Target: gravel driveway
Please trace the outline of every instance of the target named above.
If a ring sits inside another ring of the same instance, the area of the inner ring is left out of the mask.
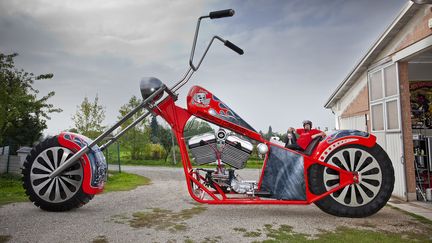
[[[182,169],[155,167],[123,167],[124,170],[148,177],[153,181],[151,185],[139,187],[133,191],[108,193],[96,196],[90,203],[79,209],[68,212],[60,213],[45,212],[26,202],[6,205],[0,208],[0,235],[9,236],[11,242],[172,242],[242,242],[261,241],[267,239],[266,229],[287,226],[294,232],[307,234],[312,237],[324,231],[333,231],[340,227],[374,230],[383,230],[393,232],[417,232],[419,223],[410,217],[391,208],[385,207],[378,213],[368,218],[360,219],[337,218],[324,213],[313,205],[305,206],[255,205],[199,205],[190,198],[186,188]],[[244,169],[242,175],[244,179],[256,179],[260,171]]]

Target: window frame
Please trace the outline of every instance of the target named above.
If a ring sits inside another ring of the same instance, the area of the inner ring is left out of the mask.
[[[368,89],[369,97],[369,107],[371,122],[371,132],[400,132],[402,128],[401,121],[400,93],[399,71],[398,67],[397,62],[387,63],[374,68],[368,71],[367,76]],[[396,79],[396,94],[388,96],[386,96],[386,85],[385,74],[384,70],[393,65],[395,65]],[[371,101],[371,76],[377,72],[381,72],[382,98]],[[388,122],[387,103],[392,101],[396,101],[397,110],[398,128],[394,129],[388,129]],[[383,130],[375,130],[373,124],[374,118],[372,112],[372,106],[381,104],[383,108],[383,115],[382,113],[384,123]]]

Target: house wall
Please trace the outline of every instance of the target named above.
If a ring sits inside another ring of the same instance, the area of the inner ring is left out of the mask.
[[[432,34],[432,30],[428,26],[428,21],[432,16],[432,8],[428,5],[424,5],[411,19],[399,32],[391,42],[387,46],[378,56],[376,60],[380,60],[392,55],[401,50],[407,47]]]
[[[402,135],[401,139],[397,134],[389,134],[391,143],[386,145],[398,147],[400,145],[403,149],[403,160],[399,160],[403,165],[405,173],[396,173],[397,177],[405,176],[406,186],[406,200],[416,200],[415,179],[414,160],[412,136],[411,121],[411,114],[408,71],[408,62],[398,63],[399,74]],[[431,35],[432,31],[428,26],[428,20],[432,18],[432,8],[428,5],[424,5],[399,32],[391,42],[378,55],[373,63],[369,68],[369,70],[374,67],[379,63],[385,62],[397,52]],[[346,126],[361,126],[360,120],[363,113],[369,115],[369,101],[367,89],[367,70],[361,76],[355,83],[333,107],[331,107],[341,127]],[[424,77],[421,71],[417,70],[418,72],[414,78],[421,80],[431,80],[430,77]],[[383,144],[386,137],[383,133],[383,136],[377,136],[378,143]],[[394,194],[398,194],[403,188],[395,188]],[[416,72],[415,69],[421,68],[421,66],[411,67],[412,72]],[[397,158],[398,154],[389,154],[389,156]],[[371,127],[368,120],[368,129]]]

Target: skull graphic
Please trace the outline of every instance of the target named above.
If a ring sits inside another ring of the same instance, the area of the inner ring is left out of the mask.
[[[207,99],[206,97],[206,93],[202,92],[200,92],[195,94],[194,94],[193,98],[196,104],[200,104],[206,106],[208,106],[210,103],[210,99]]]

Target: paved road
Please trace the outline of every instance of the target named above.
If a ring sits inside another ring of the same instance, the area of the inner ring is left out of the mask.
[[[148,186],[143,186],[131,191],[108,193],[96,196],[90,203],[79,209],[68,212],[60,213],[45,212],[35,207],[30,203],[16,203],[6,205],[0,208],[0,236],[11,235],[11,242],[91,242],[95,240],[102,242],[202,242],[249,242],[267,239],[266,232],[266,227],[278,228],[282,225],[288,225],[292,227],[293,232],[315,235],[325,230],[332,231],[339,227],[353,227],[361,229],[379,229],[394,232],[415,232],[419,225],[407,216],[387,206],[374,216],[364,219],[337,218],[326,214],[313,205],[305,206],[293,206],[267,205],[261,206],[209,205],[199,206],[188,195],[181,169],[150,167],[124,167],[124,170],[146,176],[152,180],[152,184]],[[252,179],[258,176],[259,170],[244,170],[244,179]],[[145,212],[140,215],[136,212]]]

